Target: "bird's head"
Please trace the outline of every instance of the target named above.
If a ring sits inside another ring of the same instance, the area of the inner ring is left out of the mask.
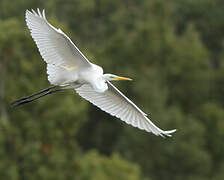
[[[127,80],[131,81],[132,79],[131,78],[123,77],[112,74],[105,74],[104,73],[103,78],[108,81],[122,80]]]

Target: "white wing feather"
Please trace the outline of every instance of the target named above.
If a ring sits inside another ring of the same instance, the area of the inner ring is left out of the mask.
[[[41,13],[38,8],[36,13],[33,9],[32,12],[26,9],[26,22],[29,29],[30,29],[31,35],[34,40],[35,41],[41,55],[45,61],[49,64],[51,64],[59,67],[64,68],[67,70],[72,70],[78,67],[83,66],[88,66],[91,64],[90,63],[87,59],[75,45],[68,36],[59,29],[57,29],[50,24],[48,22],[45,16],[45,14],[44,9],[42,13]]]
[[[153,134],[163,136],[163,135],[170,136],[172,135],[169,135],[177,130],[175,130],[163,131],[152,123],[147,117],[145,113],[140,110],[137,106],[124,95],[114,86],[109,82],[107,82],[108,86],[108,90],[103,93],[99,93],[94,91],[90,85],[86,84],[85,84],[79,88],[75,89],[78,94],[82,97],[89,101],[104,111],[114,116],[115,116],[128,124],[130,124],[135,127],[137,127],[148,132],[152,132]]]

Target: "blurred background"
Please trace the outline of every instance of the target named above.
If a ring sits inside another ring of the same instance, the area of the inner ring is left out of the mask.
[[[0,153],[0,180],[71,180],[207,180],[224,180],[224,174],[224,67],[224,31],[224,1],[220,0],[116,0],[112,1],[102,0],[38,0],[0,0]],[[45,8],[47,18],[51,24],[64,31],[88,58],[92,62],[104,67],[105,72],[131,77],[135,80],[131,82],[115,82],[114,84],[141,108],[146,112],[154,123],[165,130],[177,128],[177,132],[170,138],[161,138],[128,125],[93,106],[80,97],[72,90],[60,92],[32,103],[16,108],[10,108],[10,102],[22,96],[28,95],[49,86],[46,73],[46,65],[41,57],[25,23],[25,9]]]

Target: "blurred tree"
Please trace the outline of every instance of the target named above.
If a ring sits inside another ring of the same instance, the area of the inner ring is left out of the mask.
[[[85,104],[80,102],[78,97],[71,92],[56,95],[51,97],[47,97],[44,101],[40,101],[23,107],[23,109],[13,109],[9,106],[9,102],[19,96],[24,95],[41,88],[47,86],[45,70],[38,54],[37,50],[28,33],[23,31],[21,24],[15,19],[1,20],[0,33],[0,42],[1,72],[1,87],[5,89],[1,91],[0,122],[1,135],[0,140],[0,155],[1,159],[0,168],[0,176],[4,179],[37,179],[41,178],[52,179],[63,179],[69,176],[69,173],[62,174],[59,170],[64,168],[64,171],[69,172],[73,163],[75,158],[80,154],[80,148],[75,140],[77,131],[85,120]]]
[[[190,23],[194,23],[201,36],[200,36],[206,47],[210,48],[210,57],[212,65],[217,68],[220,62],[219,55],[223,50],[222,41],[219,40],[224,38],[223,30],[224,26],[224,21],[223,23],[222,18],[224,14],[223,9],[224,9],[224,5],[223,1],[219,0],[209,1],[211,0],[200,0],[196,1],[192,0],[174,0],[174,4],[173,8],[177,12],[175,13],[180,15],[173,18],[176,20],[176,28],[179,33],[185,31],[186,26]]]
[[[223,109],[224,105],[223,92],[223,28],[222,15],[224,11],[223,1],[217,0],[211,1],[175,0],[171,1],[155,0],[135,0],[115,1],[93,0],[57,0],[39,1],[27,0],[11,2],[6,0],[0,0],[0,27],[0,178],[5,179],[112,179],[166,179],[178,180],[223,179],[224,156],[222,154],[224,148],[222,143],[224,126],[222,121],[224,117]],[[47,19],[54,25],[63,29],[91,61],[104,67],[105,71],[130,76],[136,80],[131,83],[115,83],[119,88],[145,112],[150,113],[149,117],[159,126],[164,129],[177,127],[178,131],[172,138],[162,139],[127,125],[86,102],[69,90],[19,108],[13,109],[8,104],[18,97],[32,93],[49,85],[46,77],[45,66],[29,33],[25,28],[24,13],[26,8],[46,8]]]
[[[136,164],[129,163],[122,159],[118,154],[114,154],[110,157],[101,156],[97,151],[89,151],[91,152],[87,152],[83,157],[82,155],[74,165],[78,174],[77,175],[78,179],[89,180],[93,180],[97,179],[102,180],[112,180],[116,179],[123,180],[129,179],[130,180],[138,180],[142,179],[147,180],[146,178],[141,177],[139,166],[135,165]]]

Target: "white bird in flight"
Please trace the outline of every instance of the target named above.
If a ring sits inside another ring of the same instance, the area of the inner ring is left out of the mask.
[[[146,131],[151,132],[156,135],[165,136],[171,136],[171,134],[177,130],[171,130],[165,131],[159,128],[151,122],[145,113],[141,110],[130,100],[113,85],[110,81],[117,80],[131,80],[130,78],[122,77],[112,74],[104,74],[101,67],[88,61],[88,60],[75,45],[71,40],[61,29],[57,29],[50,24],[46,19],[44,9],[41,13],[37,8],[37,12],[26,10],[26,23],[43,59],[47,64],[47,68],[48,80],[53,86],[42,90],[29,96],[23,97],[13,102],[12,105],[16,106],[30,102],[52,93],[66,89],[74,89],[79,95],[98,107],[102,110],[120,119],[133,126]]]

